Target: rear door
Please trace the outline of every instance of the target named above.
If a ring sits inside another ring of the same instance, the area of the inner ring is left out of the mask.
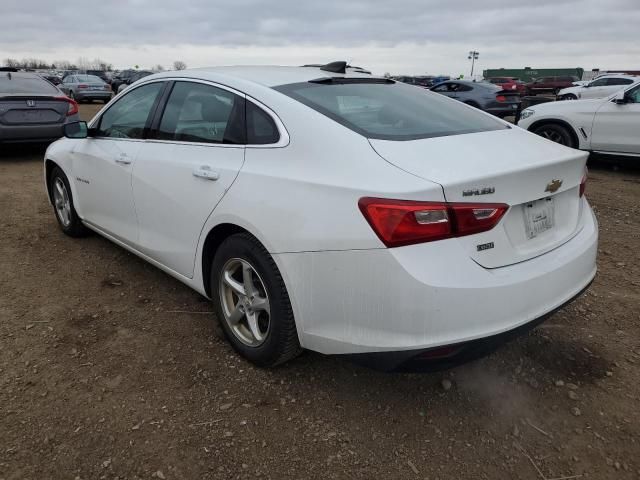
[[[136,245],[138,234],[138,228],[132,193],[131,180],[132,170],[150,124],[152,116],[165,83],[160,82],[146,84],[132,90],[111,105],[93,126],[95,132],[91,137],[78,141],[71,154],[73,161],[73,172],[78,197],[77,201],[79,212],[83,219],[98,227],[107,233],[130,245]]]
[[[607,86],[608,80],[607,78],[601,78],[592,82],[585,88],[581,89],[581,98],[585,99],[600,98],[607,96],[607,92],[610,90]]]
[[[623,104],[618,104],[613,101],[604,101],[594,117],[591,140],[591,149],[599,151],[640,154],[640,84],[626,93],[627,103]]]
[[[140,231],[138,248],[150,257],[178,273],[191,278],[193,273],[196,249],[201,231],[208,217],[236,178],[244,160],[245,146],[245,97],[225,87],[197,81],[177,81],[172,84],[165,108],[160,110],[154,123],[153,137],[142,146],[133,169],[133,192]]]

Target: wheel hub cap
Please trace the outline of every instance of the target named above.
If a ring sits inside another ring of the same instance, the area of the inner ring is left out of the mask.
[[[224,319],[234,336],[247,346],[256,347],[265,342],[270,329],[270,308],[269,299],[263,282],[257,272],[250,263],[243,259],[233,258],[226,262],[222,270],[219,287]]]
[[[61,178],[57,177],[54,182],[53,197],[56,213],[60,221],[64,227],[68,227],[71,222],[71,208],[70,201],[66,186]]]

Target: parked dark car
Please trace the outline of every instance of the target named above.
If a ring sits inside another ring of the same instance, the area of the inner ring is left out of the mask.
[[[53,75],[41,75],[41,77],[48,81],[55,86],[58,86],[62,84],[62,80],[57,76]]]
[[[521,101],[520,95],[515,90],[504,90],[499,86],[486,82],[475,82],[460,80],[450,80],[434,86],[430,90],[444,95],[502,118],[503,117],[516,115]]]
[[[550,77],[543,77],[526,84],[526,95],[534,95],[542,93],[551,93],[556,94],[561,90],[573,86],[573,82],[578,81],[578,78],[573,76],[554,76]]]
[[[0,143],[29,142],[47,142],[59,138],[63,135],[63,124],[79,122],[78,107],[76,102],[66,97],[59,89],[37,74],[24,72],[1,72],[0,77]]]
[[[153,72],[144,70],[140,71],[136,70],[125,70],[118,76],[113,80],[112,84],[112,88],[115,93],[119,93],[124,90],[127,86],[144,77],[153,74]]]

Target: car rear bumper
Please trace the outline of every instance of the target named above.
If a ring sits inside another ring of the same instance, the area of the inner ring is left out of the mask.
[[[543,317],[564,304],[587,286],[595,276],[598,233],[595,217],[585,201],[579,232],[564,244],[538,257],[508,266],[490,269],[481,267],[468,256],[457,239],[446,240],[390,249],[274,254],[275,259],[286,282],[296,319],[301,344],[306,348],[328,354],[348,354],[413,351],[406,355],[414,356],[416,351],[457,344],[508,332]]]
[[[44,142],[59,138],[63,136],[63,123],[56,124],[40,125],[0,125],[0,142],[4,143],[33,142]]]
[[[103,100],[107,99],[107,100],[111,98],[112,92],[110,91],[91,91],[81,92],[77,91],[79,92],[75,92],[75,100]]]

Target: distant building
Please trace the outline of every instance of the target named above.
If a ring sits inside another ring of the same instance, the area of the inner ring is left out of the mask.
[[[503,77],[512,77],[527,82],[529,82],[541,77],[564,76],[572,76],[578,79],[582,79],[584,72],[584,68],[550,68],[536,69],[528,67],[520,69],[507,69],[503,68],[497,69],[490,69],[484,70],[483,74],[484,78]]]

